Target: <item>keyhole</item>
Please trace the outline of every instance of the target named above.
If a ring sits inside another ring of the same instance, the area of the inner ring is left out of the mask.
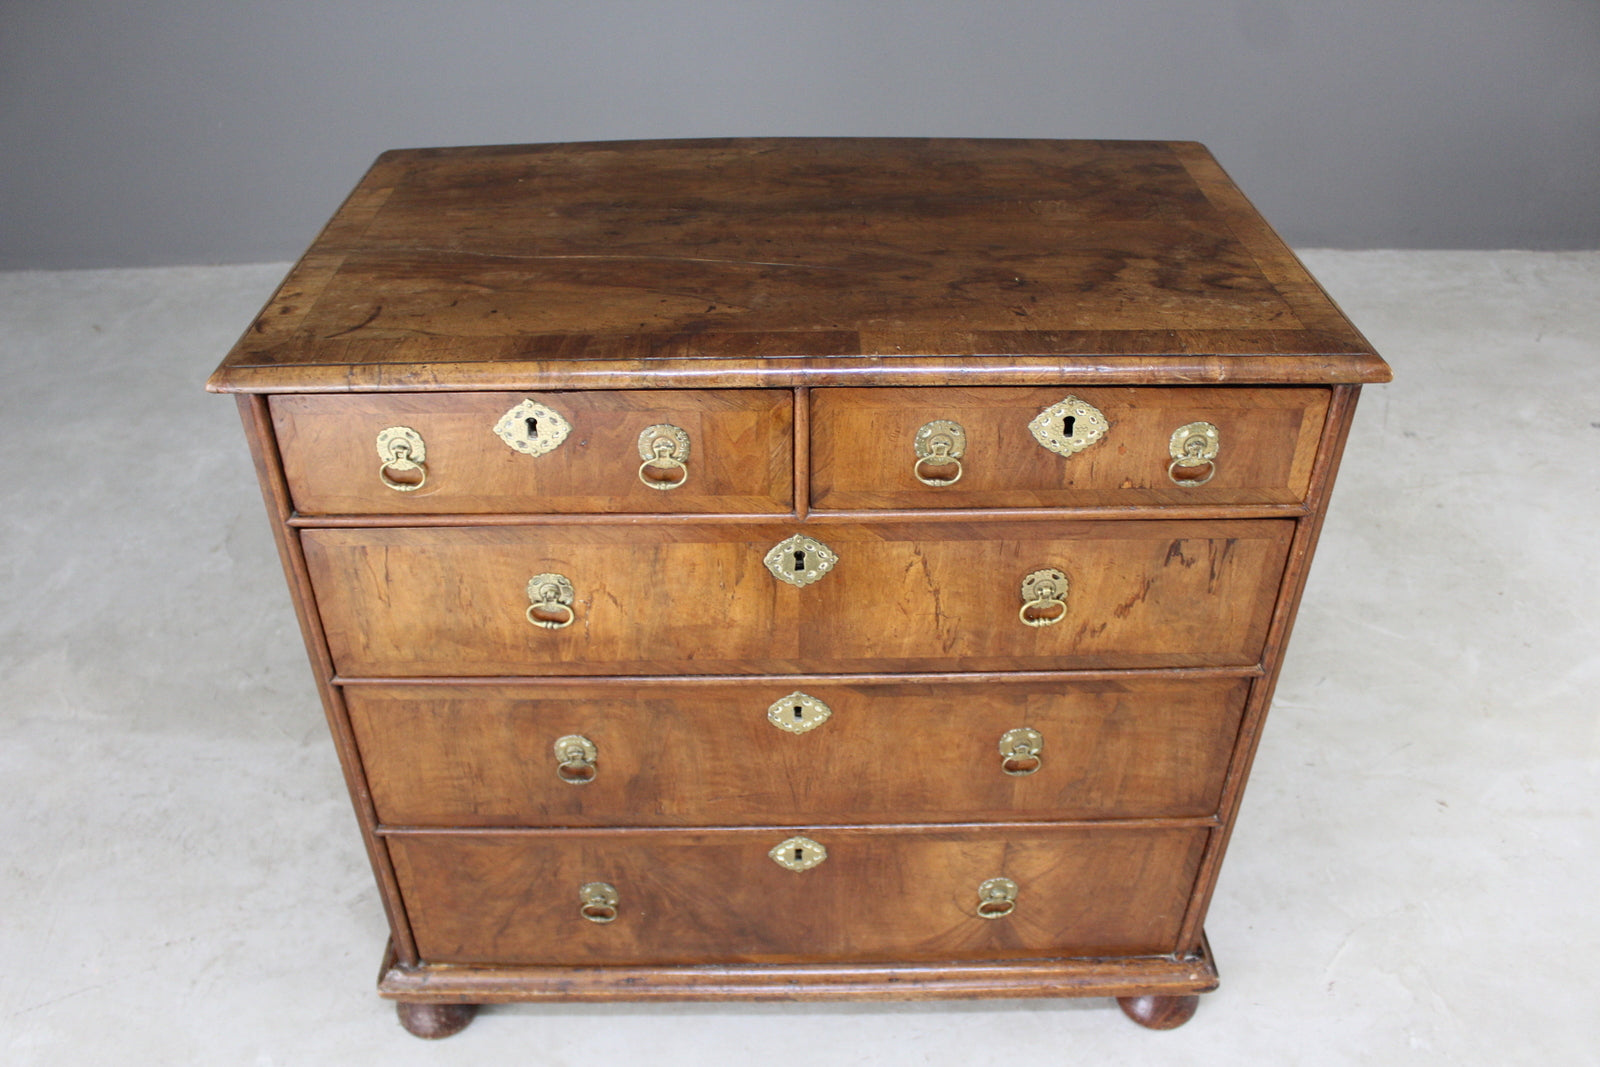
[[[529,417],[525,419],[528,435],[531,437],[537,437],[538,433],[538,419],[535,417]]]
[[[796,705],[794,708],[794,717],[797,721],[804,719],[802,706]]]
[[[1063,435],[1067,437],[1072,437],[1075,421],[1075,416],[1068,415],[1063,420]]]
[[[804,852],[802,847],[796,847],[794,850],[794,862],[798,863],[803,861]]]
[[[794,572],[798,573],[805,570],[805,550],[796,550],[794,553],[794,563],[793,568]]]

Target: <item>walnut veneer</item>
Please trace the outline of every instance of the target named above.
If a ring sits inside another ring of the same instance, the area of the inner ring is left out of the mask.
[[[382,155],[214,375],[209,388],[237,395],[327,715],[393,934],[378,984],[413,1034],[439,1038],[466,1026],[480,1003],[535,999],[1115,996],[1146,1027],[1179,1026],[1217,977],[1202,930],[1361,384],[1388,380],[1388,370],[1199,145],[1181,143],[860,139],[736,139],[411,150]]]

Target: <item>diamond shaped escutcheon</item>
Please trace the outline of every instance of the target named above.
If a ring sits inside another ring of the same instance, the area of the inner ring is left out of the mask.
[[[780,580],[797,587],[802,587],[818,581],[830,571],[838,561],[838,555],[823,543],[807,536],[794,535],[774,546],[764,557],[764,562],[769,571]]]
[[[818,842],[803,836],[797,836],[786,839],[770,850],[768,855],[777,864],[791,871],[803,871],[811,869],[826,860],[828,855],[826,848]]]
[[[767,715],[770,722],[781,729],[794,734],[801,734],[816,728],[828,720],[832,713],[830,707],[825,703],[800,691],[796,691],[776,701],[768,708]]]

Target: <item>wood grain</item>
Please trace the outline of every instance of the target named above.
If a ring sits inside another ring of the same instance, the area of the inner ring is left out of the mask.
[[[322,395],[272,397],[272,413],[296,508],[302,515],[617,512],[790,512],[792,495],[792,394],[775,390],[674,391],[631,390],[566,393],[435,393],[406,396]],[[685,429],[690,439],[689,474],[681,486],[668,490],[651,489],[639,479],[638,435],[649,426],[665,423]],[[566,441],[541,457],[517,453],[493,432],[499,418],[527,398],[548,405],[572,425]],[[417,431],[425,441],[427,478],[419,490],[401,493],[383,485],[378,476],[377,432],[400,423]]]
[[[804,827],[755,830],[653,831],[457,836],[406,835],[389,839],[422,957],[430,963],[573,964],[723,963],[1137,955],[1171,952],[1207,831],[1203,829],[1008,828],[1004,834],[933,828],[890,830],[814,829],[829,858],[809,871],[787,871],[768,858],[767,851]],[[991,877],[1010,877],[1019,887],[1016,911],[1001,920],[977,918],[978,885]],[[596,880],[613,885],[620,896],[616,921],[598,925],[580,916],[578,888]]]
[[[1284,653],[1358,390],[1390,371],[1202,147],[1191,143],[889,139],[730,139],[409,150],[381,156],[211,379],[211,390],[270,394],[240,403],[316,677],[393,933],[380,984],[415,1033],[454,1029],[479,1001],[1109,995],[1144,1026],[1177,1026],[1217,979],[1201,930]],[[1096,405],[1113,425],[1105,442],[1067,460],[1044,451],[1025,430],[1034,413],[1071,393]],[[536,461],[510,451],[489,430],[503,412],[530,395],[563,412],[575,428],[566,446]],[[961,482],[935,489],[912,478],[912,434],[934,418],[958,420],[970,436]],[[685,486],[662,493],[638,483],[637,432],[659,421],[687,428],[694,449]],[[399,494],[377,481],[376,431],[400,423],[421,431],[429,447],[427,487]],[[1171,430],[1202,419],[1220,427],[1223,453],[1208,484],[1178,488],[1165,478]],[[819,539],[840,555],[833,572],[801,590],[773,578],[761,557],[795,532]],[[1061,624],[1033,629],[1017,620],[1022,575],[1048,566],[1071,579]],[[545,631],[525,621],[529,577],[565,573],[578,591],[571,628]],[[828,701],[833,718],[801,736],[773,727],[766,708],[797,690]],[[1022,725],[1044,735],[1043,766],[1029,777],[1002,774],[999,735]],[[555,775],[554,739],[576,732],[598,746],[594,780],[575,786]],[[797,831],[825,842],[829,859],[806,873],[780,869],[766,851]],[[596,925],[578,915],[578,885],[608,880],[622,893],[617,921]],[[1002,874],[1023,886],[1015,914],[977,918],[977,884]]]
[[[379,816],[386,823],[424,826],[553,825],[747,825],[803,821],[942,821],[1208,815],[1214,813],[1248,687],[1248,678],[1129,675],[1115,678],[1013,677],[985,681],[755,682],[729,679],[671,686],[649,683],[496,686],[350,686],[344,692]],[[830,719],[804,734],[785,733],[768,720],[768,707],[798,690],[829,705]],[[553,747],[558,738],[575,734],[589,738],[598,748],[595,777],[579,786],[559,778]],[[1017,727],[1031,727],[1044,738],[1041,766],[1025,777],[1004,774],[998,740]]]
[[[830,525],[817,532],[841,559],[832,572],[805,589],[779,582],[761,562],[768,550],[795,532],[796,526],[587,526],[406,529],[312,529],[301,533],[337,670],[346,676],[790,673],[883,670],[992,670],[1249,665],[1259,657],[1294,523],[1287,520],[1202,522],[960,523]],[[1065,621],[1033,628],[1018,621],[1022,577],[1045,566],[1063,569],[1073,584]],[[545,571],[565,574],[576,588],[576,622],[564,630],[540,630],[526,621],[528,579]]]
[[[340,688],[332,683],[333,665],[326,641],[326,633],[311,583],[299,532],[288,525],[291,504],[265,397],[242,395],[235,398],[268,516],[318,692],[346,786],[391,932],[391,944],[402,963],[411,964],[417,961],[414,943],[399,895],[386,843],[374,833],[377,820]]]
[[[386,153],[232,352],[210,385],[221,390],[547,388],[577,385],[584,366],[613,377],[668,359],[686,373],[695,361],[715,359],[725,384],[778,362],[828,360],[874,368],[912,357],[1004,357],[1043,369],[1065,356],[1133,357],[1169,381],[1185,366],[1193,383],[1227,380],[1318,382],[1381,380],[1388,370],[1266,226],[1241,203],[1200,146],[1154,142],[801,138],[540,145]],[[779,385],[819,384],[799,376]]]
[[[1328,400],[1326,389],[1108,388],[1073,390],[1070,394],[1096,407],[1111,424],[1104,438],[1077,454],[1063,457],[1038,444],[1028,426],[1040,412],[1070,395],[1065,387],[1049,389],[939,388],[813,389],[812,488],[814,507],[847,509],[992,507],[997,508],[1157,505],[1172,507],[1296,503],[1304,498]],[[936,489],[919,482],[913,473],[918,428],[935,419],[955,421],[965,430],[967,444],[960,481]],[[1170,436],[1180,427],[1198,421],[1212,422],[1220,430],[1221,446],[1214,474],[1203,486],[1179,487],[1168,478]]]
[[[730,998],[770,1002],[855,1000],[878,1001],[1157,995],[1188,995],[1212,991],[1218,984],[1218,972],[1208,949],[1195,954],[1084,958],[857,962],[838,964],[711,964],[624,966],[543,965],[535,966],[433,964],[399,965],[391,949],[380,970],[379,993],[384,996],[448,1003],[498,1003],[522,1001],[724,1001]]]

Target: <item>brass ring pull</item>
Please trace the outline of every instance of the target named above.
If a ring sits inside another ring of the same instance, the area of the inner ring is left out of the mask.
[[[1046,568],[1029,573],[1023,581],[1021,589],[1022,605],[1019,609],[1019,618],[1024,624],[1035,627],[1049,626],[1062,621],[1067,613],[1066,599],[1069,589],[1069,582],[1064,573],[1053,568]]]
[[[644,461],[638,469],[638,476],[642,483],[653,489],[670,490],[683,486],[689,475],[687,464],[690,453],[690,444],[688,432],[670,424],[658,424],[646,428],[638,438],[638,451]]]
[[[1186,464],[1178,460],[1173,460],[1169,465],[1167,472],[1169,478],[1174,484],[1184,487],[1197,487],[1205,484],[1211,480],[1216,471],[1216,465],[1213,461],[1202,465],[1208,468],[1203,477],[1193,478],[1178,478],[1175,472],[1178,468],[1191,469],[1201,465]]]
[[[393,426],[378,432],[376,440],[377,452],[382,462],[378,470],[380,481],[390,489],[400,492],[412,492],[422,488],[428,478],[425,466],[426,448],[423,439],[415,430],[404,426]],[[418,476],[415,481],[394,479],[390,474],[404,474],[417,471]]]
[[[994,920],[1002,918],[1012,913],[1015,909],[1019,888],[1015,882],[1006,878],[998,877],[985,880],[978,888],[979,903],[976,908],[976,914],[981,918]]]
[[[579,887],[580,913],[586,920],[600,924],[609,923],[616,919],[618,914],[619,894],[613,885],[602,882],[591,882]]]
[[[531,624],[548,629],[558,629],[570,626],[575,619],[575,610],[572,606],[575,596],[575,591],[570,581],[563,575],[550,573],[535,576],[529,581],[526,592],[531,604],[526,610],[526,617]]]
[[[912,473],[923,484],[933,487],[944,487],[957,483],[965,472],[961,459],[965,452],[966,438],[963,426],[950,420],[935,420],[919,428],[913,443],[917,458],[913,464]],[[928,475],[924,471],[948,470],[953,467],[955,474],[948,476]]]
[[[998,746],[1002,757],[1002,771],[1009,776],[1025,776],[1036,772],[1042,765],[1043,736],[1031,728],[1022,727],[1007,731],[1001,738]]]
[[[586,784],[594,779],[597,773],[597,746],[589,739],[581,735],[568,735],[560,738],[554,743],[554,753],[557,760],[557,774],[562,780],[575,785]]]
[[[1173,458],[1167,470],[1168,477],[1174,484],[1184,487],[1198,487],[1210,481],[1216,472],[1217,466],[1215,461],[1220,451],[1220,436],[1218,428],[1210,422],[1189,423],[1174,432],[1169,443],[1169,455]],[[1203,477],[1178,477],[1178,470],[1197,471],[1202,467],[1207,468]]]

